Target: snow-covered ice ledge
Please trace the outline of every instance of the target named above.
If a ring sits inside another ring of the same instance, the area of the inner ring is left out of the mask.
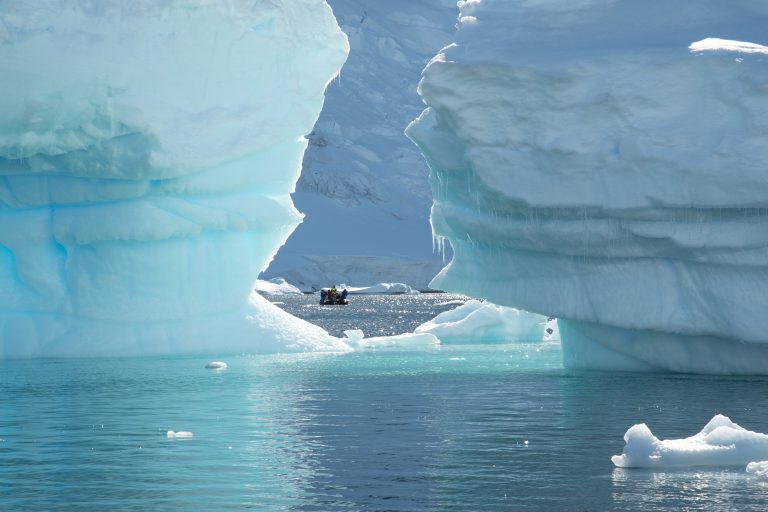
[[[562,339],[568,367],[719,373],[767,373],[768,365],[768,182],[765,178],[768,155],[768,65],[765,50],[768,3],[709,0],[616,0],[611,2],[556,0],[484,0],[459,2],[461,17],[455,43],[442,50],[425,69],[419,91],[429,108],[407,129],[430,163],[434,203],[431,220],[435,233],[450,240],[455,259],[430,285],[563,319]]]
[[[325,88],[348,56],[348,43],[324,0],[233,0],[223,4],[199,0],[147,2],[57,0],[44,3],[23,0],[4,3],[0,16],[0,113],[0,358],[201,352],[254,352],[284,350],[349,349],[323,330],[290,317],[251,292],[257,277],[302,218],[290,200],[300,169],[305,140],[321,110]]]

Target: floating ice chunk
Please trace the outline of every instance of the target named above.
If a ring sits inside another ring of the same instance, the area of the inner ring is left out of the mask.
[[[768,47],[753,43],[715,38],[709,38],[693,43],[689,46],[689,50],[695,53],[707,51],[726,51],[742,53],[753,53],[768,54]]]
[[[285,279],[277,277],[279,278],[274,278],[267,281],[261,280],[257,280],[255,287],[255,290],[260,293],[267,295],[302,295],[303,293],[299,288],[289,283]]]
[[[208,362],[205,366],[206,369],[224,369],[228,368],[228,366],[226,362],[220,361],[210,361],[212,362]]]
[[[342,340],[352,347],[358,350],[371,349],[433,349],[439,347],[440,343],[439,339],[433,335],[428,333],[407,333],[399,335],[365,338],[362,330],[348,330],[344,332],[346,338]]]
[[[751,462],[746,466],[746,471],[764,479],[768,479],[768,460],[764,461],[759,461]]]
[[[170,429],[167,433],[167,437],[170,438],[191,438],[193,437],[193,433],[188,431],[181,431],[175,432],[171,430]]]
[[[718,414],[697,434],[688,438],[680,439],[659,440],[645,424],[637,424],[628,429],[624,437],[626,444],[622,455],[612,456],[612,462],[618,467],[628,468],[633,467],[656,468],[702,466],[740,466],[756,460],[768,459],[768,435],[747,430],[732,422],[728,417]],[[753,473],[758,471],[755,465]]]
[[[345,330],[344,333],[346,339],[343,340],[348,344],[353,346],[361,341],[365,336],[363,331],[358,329],[352,330]]]
[[[460,306],[466,303],[468,301],[464,300],[456,299],[458,300],[452,300],[444,302],[439,303],[435,306]]]
[[[414,333],[431,333],[438,337],[443,343],[492,342],[519,341],[541,341],[544,337],[544,325],[546,321],[546,317],[513,308],[500,306],[475,300],[470,300],[458,308],[439,314],[433,319],[417,327]]]

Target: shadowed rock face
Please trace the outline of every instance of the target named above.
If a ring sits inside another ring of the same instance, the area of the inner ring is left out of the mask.
[[[454,44],[441,51],[426,68],[419,90],[428,107],[407,132],[423,151],[430,166],[434,201],[431,220],[436,234],[449,240],[455,254],[452,263],[432,282],[433,287],[457,291],[560,318],[565,322],[562,337],[567,366],[585,368],[692,371],[707,373],[765,373],[768,369],[768,318],[764,314],[768,281],[768,185],[765,175],[768,92],[762,85],[768,77],[768,50],[756,44],[739,44],[714,38],[763,43],[760,26],[768,20],[768,7],[750,2],[634,2],[618,0],[606,3],[547,0],[524,2],[491,0],[462,3],[460,25]]]
[[[0,357],[262,350],[280,347],[309,348],[331,343],[323,330],[272,322],[270,308],[251,295],[254,281],[302,218],[289,199],[299,174],[307,134],[320,114],[325,86],[339,72],[349,48],[326,2],[319,0],[238,0],[220,4],[200,1],[126,2],[108,0],[87,5],[74,0],[5,3],[0,11],[0,74],[6,78],[0,98],[0,299]]]

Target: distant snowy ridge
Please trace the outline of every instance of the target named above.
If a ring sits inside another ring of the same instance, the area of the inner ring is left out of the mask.
[[[257,277],[302,218],[289,197],[298,178],[307,134],[319,115],[326,85],[336,76],[347,56],[349,44],[323,0],[232,0],[222,4],[203,0],[147,2],[55,0],[44,2],[21,0],[3,3],[0,12],[0,76],[4,77],[0,106],[0,332],[0,358],[303,350],[349,350],[346,345],[321,329],[289,316],[252,291]]]
[[[383,282],[402,282],[418,289],[426,289],[429,282],[443,266],[443,257],[432,250],[429,217],[431,199],[427,168],[418,150],[403,134],[405,127],[424,106],[416,91],[421,70],[431,57],[450,40],[456,21],[456,0],[328,0],[342,29],[350,37],[350,55],[338,79],[330,85],[320,118],[309,136],[310,144],[304,156],[302,174],[293,197],[298,209],[306,214],[305,219],[278,254],[262,278],[283,277],[306,291],[341,282],[364,284]]]
[[[567,367],[719,373],[768,373],[768,216],[768,183],[766,179],[768,112],[768,61],[763,50],[768,4],[744,0],[613,1],[609,10],[601,2],[484,0],[459,2],[461,23],[454,40],[427,65],[419,90],[428,107],[407,131],[429,161],[434,202],[431,219],[435,234],[450,241],[455,257],[431,285],[558,318]],[[725,34],[737,41],[711,39]]]

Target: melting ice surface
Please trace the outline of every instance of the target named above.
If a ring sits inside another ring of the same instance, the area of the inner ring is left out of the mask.
[[[345,345],[318,328],[291,318],[252,292],[253,282],[302,218],[288,197],[297,180],[308,133],[320,113],[325,86],[338,73],[349,47],[327,4],[321,0],[234,0],[222,5],[204,1],[141,2],[56,0],[43,4],[33,0],[0,2],[0,113],[0,359],[42,356],[113,355],[186,352],[345,349]]]
[[[429,160],[434,201],[431,220],[436,235],[449,239],[455,259],[432,281],[432,286],[559,318],[566,366],[584,368],[715,373],[768,373],[768,208],[766,175],[768,116],[768,59],[765,46],[768,3],[755,1],[685,0],[614,1],[530,0],[459,1],[461,16],[454,44],[447,46],[426,67],[419,90],[428,107],[407,131]]]

